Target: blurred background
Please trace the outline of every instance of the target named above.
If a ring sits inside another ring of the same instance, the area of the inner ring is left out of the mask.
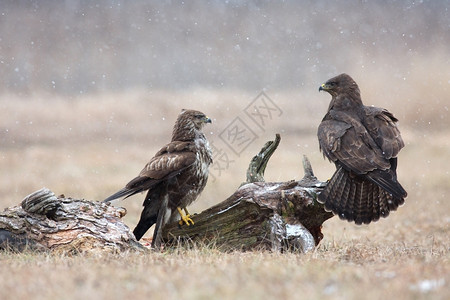
[[[361,79],[381,74],[392,85],[399,86],[417,76],[416,69],[432,65],[441,67],[433,71],[441,81],[433,82],[434,89],[448,86],[447,60],[449,43],[449,1],[230,1],[88,1],[74,0],[56,1],[4,0],[1,4],[0,22],[1,70],[2,90],[23,95],[40,91],[70,96],[98,92],[120,91],[133,88],[180,90],[199,88],[225,90],[234,89],[256,91],[266,88],[272,90],[308,90],[330,76],[346,71]]]
[[[399,180],[409,193],[406,205],[388,219],[375,223],[406,225],[419,220],[448,226],[450,220],[448,198],[450,190],[450,62],[450,1],[443,1],[160,1],[2,0],[0,6],[0,207],[16,205],[28,194],[44,186],[59,194],[92,200],[102,200],[122,187],[138,173],[159,148],[169,141],[173,124],[182,107],[201,110],[213,119],[213,124],[204,130],[214,148],[215,164],[211,169],[210,181],[201,197],[193,206],[192,211],[199,211],[225,199],[244,181],[248,163],[266,141],[281,133],[282,141],[266,169],[266,181],[283,181],[302,178],[301,155],[308,155],[318,178],[325,181],[334,171],[334,166],[324,160],[318,148],[316,130],[329,104],[330,95],[318,92],[319,84],[340,73],[349,73],[360,86],[364,103],[386,108],[397,116],[406,145],[399,157]],[[133,228],[141,211],[143,194],[113,203],[128,208],[127,223]],[[245,132],[245,145],[233,145],[227,134],[237,123]],[[341,228],[346,224],[334,219],[325,224],[336,222]]]

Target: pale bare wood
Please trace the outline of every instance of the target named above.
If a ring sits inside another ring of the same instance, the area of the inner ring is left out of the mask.
[[[46,187],[29,195],[23,200],[21,205],[8,208],[0,213],[0,248],[9,248],[15,250],[22,250],[26,248],[36,250],[49,250],[69,253],[73,253],[96,250],[115,252],[127,250],[144,250],[141,244],[137,242],[134,236],[129,229],[120,219],[127,213],[124,208],[116,207],[100,202],[94,202],[78,199],[67,198],[63,196],[57,197]]]

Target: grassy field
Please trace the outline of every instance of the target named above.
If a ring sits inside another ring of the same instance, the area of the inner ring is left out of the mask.
[[[401,121],[400,126],[406,145],[399,157],[399,179],[409,193],[406,204],[388,218],[367,226],[358,226],[332,218],[324,224],[324,239],[314,252],[305,255],[262,252],[250,253],[220,253],[213,249],[199,249],[147,254],[124,253],[116,255],[84,255],[64,257],[46,253],[0,253],[0,299],[41,299],[166,298],[173,299],[247,298],[314,299],[377,299],[389,297],[395,299],[450,299],[449,229],[450,205],[447,199],[450,194],[450,125],[448,92],[434,93],[426,106],[421,101],[427,95],[425,91],[434,79],[430,77],[425,83],[417,79],[416,86],[423,87],[423,92],[411,93],[406,86],[396,86],[397,94],[389,87],[382,92],[366,80],[360,83],[365,103],[389,108]],[[78,99],[66,99],[48,95],[34,95],[27,98],[8,95],[0,97],[0,207],[16,206],[26,195],[44,186],[59,194],[99,201],[117,190],[135,176],[161,145],[169,141],[174,120],[181,108],[193,108],[204,111],[213,119],[213,124],[205,129],[209,140],[229,158],[227,167],[222,160],[223,170],[211,169],[212,177],[202,195],[190,210],[200,211],[226,198],[244,179],[248,163],[266,141],[281,133],[282,141],[266,169],[266,181],[283,181],[302,178],[301,157],[304,153],[309,157],[317,177],[324,180],[330,177],[335,168],[319,154],[315,131],[329,103],[329,94],[266,91],[268,95],[281,110],[281,115],[273,116],[262,129],[245,116],[244,109],[260,92],[190,90],[182,93],[138,91],[84,96]],[[235,117],[241,117],[258,136],[240,155],[233,153],[219,135]],[[123,201],[113,203],[127,208],[128,213],[124,221],[133,228],[141,211],[142,194]],[[397,101],[400,92],[404,101]]]

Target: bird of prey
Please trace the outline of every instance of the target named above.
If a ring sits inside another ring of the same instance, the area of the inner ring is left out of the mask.
[[[144,208],[139,221],[133,232],[138,241],[155,222],[156,224],[153,236],[152,247],[158,247],[162,244],[160,231],[165,224],[174,221],[180,217],[180,226],[184,223],[187,225],[194,224],[187,210],[187,206],[194,202],[204,188],[208,179],[209,167],[212,162],[212,153],[208,142],[201,130],[206,123],[211,123],[211,119],[201,112],[193,110],[182,110],[175,123],[172,135],[172,141],[160,149],[147,164],[136,178],[132,179],[124,188],[104,200],[106,202],[122,197],[126,197],[148,190],[143,203]]]
[[[321,85],[318,91],[327,91],[332,97],[326,114],[318,128],[318,137],[321,150],[326,158],[335,163],[337,169],[325,188],[318,196],[319,202],[323,203],[326,210],[331,211],[342,219],[359,224],[376,221],[381,217],[386,217],[400,205],[404,203],[407,193],[397,180],[397,156],[404,144],[396,124],[398,120],[386,109],[364,105],[361,99],[359,87],[353,79],[347,74],[340,74]]]

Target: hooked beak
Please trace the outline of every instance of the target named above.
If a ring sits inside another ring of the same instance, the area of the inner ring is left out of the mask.
[[[205,116],[204,121],[204,123],[212,123],[212,121],[209,117]]]
[[[323,83],[319,88],[319,92],[322,91],[326,91],[327,89],[325,83]]]

